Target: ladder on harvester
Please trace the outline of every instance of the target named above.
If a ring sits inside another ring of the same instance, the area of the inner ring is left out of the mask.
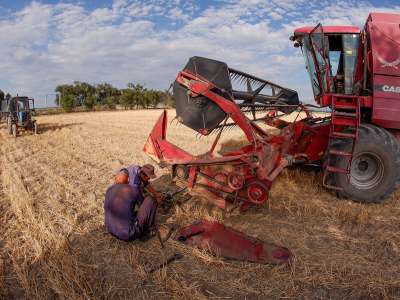
[[[346,96],[332,95],[332,110],[328,149],[327,147],[328,155],[326,167],[324,171],[323,184],[326,188],[340,190],[344,189],[337,186],[328,185],[327,181],[327,176],[329,172],[334,173],[342,173],[349,174],[351,169],[351,165],[355,144],[358,137],[360,123],[361,119],[360,110],[359,98],[352,96]],[[346,138],[352,140],[352,145],[351,152],[348,152],[331,149],[331,144],[335,137]],[[350,157],[350,161],[346,170],[332,166],[330,166],[330,161],[333,156],[341,156]],[[355,128],[355,133],[343,133],[340,128],[344,126],[349,126]]]

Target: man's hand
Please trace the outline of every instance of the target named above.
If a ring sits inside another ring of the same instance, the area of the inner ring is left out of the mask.
[[[146,189],[150,191],[154,196],[155,197],[158,204],[161,205],[163,204],[162,198],[163,200],[164,196],[164,195],[157,192],[151,184],[148,184],[146,187]]]
[[[158,194],[154,196],[156,196],[156,200],[159,205],[162,205],[163,203],[162,199],[164,198],[164,195],[159,193],[156,193]]]

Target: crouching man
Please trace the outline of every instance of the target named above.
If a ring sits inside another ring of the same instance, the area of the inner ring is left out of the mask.
[[[116,238],[126,241],[131,241],[140,238],[141,241],[146,241],[156,235],[158,231],[152,226],[154,225],[157,203],[154,197],[148,196],[144,198],[139,187],[129,185],[129,174],[128,169],[124,168],[118,170],[115,177],[115,184],[108,189],[105,196],[104,211],[105,209],[105,225],[108,231]]]

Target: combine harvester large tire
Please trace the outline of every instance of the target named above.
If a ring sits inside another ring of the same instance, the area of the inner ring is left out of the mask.
[[[400,147],[398,142],[389,132],[382,128],[369,124],[362,124],[359,129],[359,138],[356,142],[354,149],[350,174],[340,173],[334,173],[329,176],[328,181],[329,185],[336,186],[344,190],[335,190],[339,197],[343,197],[350,200],[363,203],[381,203],[392,196],[397,189],[400,183]],[[331,149],[346,152],[351,152],[352,144],[351,140],[346,138],[336,137],[332,142]],[[347,169],[351,158],[343,156],[337,156],[330,159],[330,166],[342,169]],[[349,128],[344,131],[344,133],[354,134],[354,129]],[[326,165],[327,155],[325,155],[325,163]]]

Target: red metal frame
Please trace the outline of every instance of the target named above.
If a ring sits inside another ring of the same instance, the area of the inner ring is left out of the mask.
[[[324,49],[320,49],[317,44],[317,43],[313,41],[310,36],[311,43],[312,41],[312,46],[316,46],[315,47],[320,54],[324,61],[325,70],[326,82],[326,86],[328,90],[329,91],[325,91],[325,90],[320,73],[321,69],[316,69],[317,74],[321,89],[321,95],[325,94],[330,93],[330,86],[329,69],[327,61],[326,63],[326,58],[325,47]],[[314,51],[310,51],[312,55],[314,63],[316,67],[319,66],[317,62],[317,59],[314,54]],[[318,27],[321,27],[322,32],[321,30],[322,35],[324,35],[324,31],[322,29],[322,25],[320,24],[312,30],[310,34],[310,35],[314,33],[315,29],[316,31]],[[324,43],[324,41],[321,42]]]
[[[188,91],[191,97],[195,97],[201,94],[207,98],[217,103],[244,132],[249,142],[252,143],[255,141],[255,137],[252,133],[252,130],[259,135],[265,137],[269,136],[268,133],[263,130],[244,116],[238,105],[233,101],[229,101],[215,93],[210,90],[221,89],[210,82],[203,78],[197,75],[192,74],[189,72],[180,71],[176,80],[176,81],[188,88]],[[227,92],[226,92],[232,99],[233,100],[232,96]],[[184,78],[186,77],[190,79]]]
[[[312,128],[303,123],[312,119],[305,107],[301,106],[307,112],[307,118],[293,123],[286,123],[278,136],[269,134],[245,116],[234,101],[230,101],[218,95],[214,91],[220,88],[201,77],[187,72],[183,71],[179,73],[176,81],[186,87],[191,97],[201,95],[218,104],[225,112],[243,131],[250,144],[234,152],[221,157],[213,158],[212,154],[219,139],[221,131],[217,136],[211,148],[206,157],[194,156],[166,141],[167,119],[167,111],[163,112],[150,135],[144,149],[156,162],[169,167],[172,176],[178,185],[189,187],[188,192],[194,195],[199,195],[228,212],[237,207],[242,211],[255,204],[264,203],[267,199],[271,185],[276,179],[281,171],[293,161],[299,148],[298,143],[302,145],[301,151],[309,150],[310,162],[317,156],[314,152],[305,145],[304,138],[308,138],[307,131],[314,133],[325,132],[326,125],[312,123]],[[241,174],[245,181],[243,186],[240,190],[230,189],[227,180],[230,174]],[[187,178],[179,179],[174,172],[177,165],[187,168],[189,174]],[[257,201],[253,203],[247,199],[249,189],[256,195]],[[219,174],[218,179],[214,178],[212,174]],[[321,133],[318,139],[323,139]],[[227,174],[226,178],[221,174]]]
[[[324,26],[324,33],[329,34],[336,34],[347,33],[360,34],[361,32],[360,28],[356,26]],[[301,36],[306,34],[310,34],[311,32],[315,27],[316,26],[308,26],[310,27],[305,27],[296,29],[294,32],[295,35]]]

